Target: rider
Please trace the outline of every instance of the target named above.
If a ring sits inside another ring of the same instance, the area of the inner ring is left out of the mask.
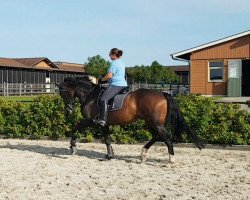
[[[94,120],[95,122],[96,123],[102,126],[106,126],[107,116],[107,111],[108,101],[114,97],[117,94],[124,88],[127,87],[127,83],[125,79],[125,66],[124,62],[119,58],[123,55],[123,51],[116,48],[112,48],[114,49],[111,49],[109,54],[110,58],[112,61],[108,69],[107,74],[99,81],[103,82],[108,81],[109,86],[106,88],[101,97],[100,101],[101,103],[100,114],[98,119]]]

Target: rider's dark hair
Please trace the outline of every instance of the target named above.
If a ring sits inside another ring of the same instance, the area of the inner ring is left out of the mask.
[[[118,49],[119,48],[112,48],[110,51],[111,56],[112,55],[115,55],[119,58],[121,55],[122,57],[123,51]]]

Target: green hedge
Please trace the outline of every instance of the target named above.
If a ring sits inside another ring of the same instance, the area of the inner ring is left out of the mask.
[[[198,95],[191,95],[189,96],[179,96],[176,98],[185,119],[188,124],[205,142],[213,144],[250,144],[250,116],[246,110],[240,109],[240,104],[232,104],[218,103],[212,98],[202,96]]]
[[[64,106],[61,98],[56,95],[43,95],[34,99],[34,102],[30,103],[22,103],[0,99],[0,134],[10,138],[25,138],[34,139],[47,138],[55,140],[60,138],[69,137],[73,126],[82,118],[79,105],[77,106],[76,110],[70,119],[66,119],[64,113]],[[232,104],[216,104],[213,99],[191,94],[190,96],[180,96],[176,98],[183,114],[187,122],[196,133],[204,140],[208,143],[221,144],[249,144],[250,120],[248,113],[244,110],[240,110],[238,105]],[[151,139],[151,136],[142,120],[139,120],[135,123],[121,127],[119,126],[111,126],[110,131],[113,142],[120,143],[134,143],[147,141]],[[77,135],[82,142],[90,142],[96,139],[103,139],[101,131],[98,127],[93,128],[87,128]],[[187,137],[184,141],[188,142]]]

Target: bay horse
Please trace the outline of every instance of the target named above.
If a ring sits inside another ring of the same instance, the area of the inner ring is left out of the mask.
[[[160,140],[166,143],[168,150],[170,163],[174,163],[174,151],[170,133],[166,130],[166,125],[169,124],[174,127],[175,133],[180,140],[183,131],[185,131],[199,149],[204,148],[203,144],[191,130],[185,122],[173,97],[166,93],[160,91],[145,89],[140,89],[129,93],[126,97],[120,110],[108,112],[107,123],[102,129],[107,151],[105,158],[111,159],[114,155],[109,134],[109,125],[125,125],[134,122],[139,119],[144,119],[153,137],[142,149],[141,154],[141,160],[142,162],[146,161],[146,155],[149,148],[156,142]],[[76,132],[84,128],[97,125],[92,120],[98,115],[99,111],[97,104],[99,95],[102,89],[100,84],[94,84],[86,74],[83,77],[65,78],[62,83],[58,84],[60,96],[63,98],[66,114],[68,117],[73,113],[76,98],[80,99],[81,109],[81,113],[84,118],[76,126],[72,132],[71,136],[70,147],[72,154],[76,153]]]

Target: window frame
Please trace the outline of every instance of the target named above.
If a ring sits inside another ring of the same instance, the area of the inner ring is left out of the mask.
[[[211,60],[209,61],[208,62],[208,82],[225,82],[224,79],[224,61],[222,60]],[[211,71],[210,63],[214,63],[212,62],[220,62],[222,63],[222,67],[214,67],[211,69],[222,69],[222,79],[217,79],[213,80],[209,79],[212,77],[210,77]]]

